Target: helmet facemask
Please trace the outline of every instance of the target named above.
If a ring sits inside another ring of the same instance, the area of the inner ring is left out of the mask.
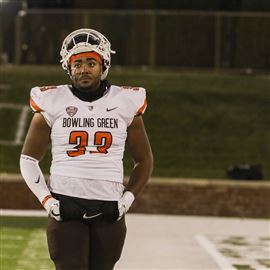
[[[101,76],[101,80],[105,79],[108,73],[110,67],[111,59],[111,54],[115,54],[115,51],[111,50],[111,45],[107,38],[97,31],[90,29],[80,29],[71,33],[67,36],[63,42],[62,47],[60,54],[62,59],[61,60],[62,66],[65,71],[70,75],[69,60],[72,55],[84,52],[88,52],[93,51],[97,53],[102,57],[103,65],[103,72]]]

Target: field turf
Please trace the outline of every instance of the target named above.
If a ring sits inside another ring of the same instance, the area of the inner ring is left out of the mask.
[[[47,247],[45,225],[46,227],[47,218],[15,217],[7,217],[1,216],[0,229],[0,270],[50,270],[54,269],[53,263],[50,260]]]
[[[151,142],[155,158],[154,176],[169,177],[205,178],[215,179],[226,178],[226,170],[230,165],[239,164],[262,164],[265,179],[270,179],[270,85],[269,76],[263,75],[247,75],[240,72],[236,73],[203,71],[159,70],[125,69],[112,69],[109,78],[112,84],[136,86],[142,86],[147,89],[148,103],[149,105],[144,118]],[[34,86],[62,84],[69,83],[69,78],[59,67],[49,66],[12,66],[8,67],[0,67],[1,77],[0,91],[1,103],[27,104],[29,97],[29,89]],[[1,149],[0,158],[0,172],[19,173],[18,163],[21,146],[0,145]],[[17,127],[16,120],[18,116],[15,111],[3,109],[0,112],[1,121],[0,140],[10,137],[14,137]],[[50,157],[48,153],[42,163],[44,173],[48,172]],[[126,154],[125,162],[126,174],[128,174],[132,163]],[[31,119],[30,112],[27,120]]]
[[[133,268],[141,269],[144,264],[144,269],[214,269],[211,265],[215,265],[213,261],[222,261],[223,269],[231,269],[234,267],[239,270],[267,270],[270,266],[269,254],[270,240],[267,229],[268,227],[267,219],[263,220],[231,218],[198,217],[176,216],[152,215],[148,216],[134,215],[130,215],[128,223],[129,229],[129,237],[126,242],[125,247],[126,253],[122,256],[119,269],[129,269],[131,265],[142,266]],[[49,258],[46,240],[46,217],[19,217],[1,216],[0,223],[0,270],[52,270],[55,268]],[[138,241],[145,244],[135,254],[133,251]],[[217,251],[208,253],[209,251],[209,244]],[[137,225],[139,221],[142,226],[139,230]],[[163,229],[169,227],[170,231]],[[167,267],[169,263],[171,267]]]

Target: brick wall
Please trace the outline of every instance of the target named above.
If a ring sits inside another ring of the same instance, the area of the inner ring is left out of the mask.
[[[134,205],[134,212],[171,214],[194,215],[220,216],[239,217],[270,217],[270,182],[231,181],[217,180],[191,180],[172,179],[167,181],[161,180],[151,181],[142,194]]]
[[[136,213],[169,214],[192,215],[243,217],[270,218],[270,182],[260,181],[261,182],[245,181],[218,180],[174,179],[164,179],[156,178],[151,180],[132,206],[131,211]],[[0,175],[0,208],[5,209],[41,209],[39,202],[33,195],[19,175]]]

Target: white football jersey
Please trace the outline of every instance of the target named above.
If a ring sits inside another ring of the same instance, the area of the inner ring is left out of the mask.
[[[90,179],[103,180],[123,183],[123,156],[127,134],[127,128],[131,123],[134,117],[139,114],[143,114],[147,106],[145,89],[141,88],[110,86],[109,90],[99,99],[92,102],[83,101],[74,96],[68,85],[59,85],[61,86],[41,87],[36,87],[32,88],[31,93],[30,104],[33,111],[42,113],[51,129],[52,165],[51,163],[50,174]]]

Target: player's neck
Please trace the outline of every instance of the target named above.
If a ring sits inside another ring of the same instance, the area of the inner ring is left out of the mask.
[[[73,85],[70,88],[73,94],[81,100],[91,102],[98,99],[102,97],[107,90],[109,89],[110,85],[108,81],[104,80],[105,81],[101,81],[99,88],[94,91],[92,91],[86,92],[79,89]]]

